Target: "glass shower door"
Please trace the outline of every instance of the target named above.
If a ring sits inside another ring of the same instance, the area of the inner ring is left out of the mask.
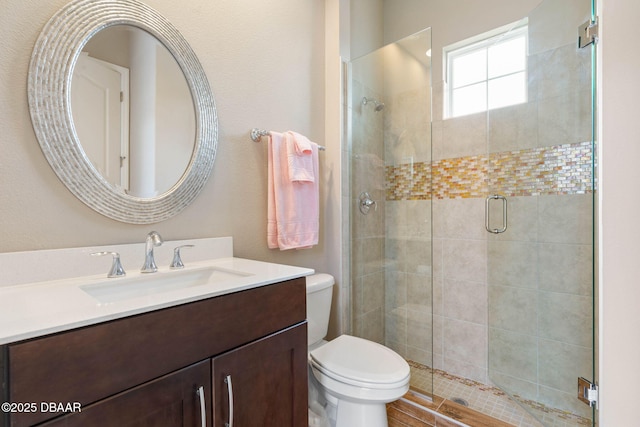
[[[412,383],[429,395],[433,390],[432,290],[431,221],[431,58],[426,54],[432,44],[428,29],[381,48],[350,63],[347,89],[348,115],[347,125],[350,175],[350,232],[351,334],[387,345],[408,360],[412,368]]]
[[[546,0],[528,15],[528,100],[523,104],[489,111],[487,123],[488,134],[486,219],[488,232],[487,251],[489,374],[492,381],[512,396],[545,425],[589,425],[593,424],[593,410],[578,399],[576,391],[578,376],[594,381],[594,201],[593,80],[592,64],[594,51],[591,46],[581,49],[577,47],[578,26],[592,18],[591,1],[561,2]]]

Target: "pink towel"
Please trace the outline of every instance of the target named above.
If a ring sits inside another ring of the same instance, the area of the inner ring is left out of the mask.
[[[286,147],[287,155],[288,176],[290,181],[302,181],[315,182],[315,177],[312,150],[312,142],[304,136],[290,131],[283,134]]]
[[[271,131],[268,146],[268,190],[267,239],[269,248],[278,248],[282,250],[308,248],[318,243],[319,229],[319,178],[312,181],[291,180],[289,174],[288,153],[284,134]],[[318,177],[318,151],[317,144],[311,142],[313,177]]]

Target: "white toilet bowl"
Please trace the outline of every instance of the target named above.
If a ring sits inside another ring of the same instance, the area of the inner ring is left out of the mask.
[[[331,427],[388,427],[385,404],[401,398],[409,390],[410,368],[406,361],[392,350],[380,344],[367,340],[347,335],[342,335],[329,342],[323,340],[327,333],[334,280],[332,276],[325,274],[318,274],[307,277],[307,307],[310,383],[314,395],[318,394],[320,398],[318,402],[312,402],[314,407],[319,404],[328,417]]]
[[[409,388],[410,370],[406,361],[396,353],[384,346],[367,340],[347,335],[343,335],[309,352],[309,360],[312,373],[320,387],[320,391],[330,406],[327,411],[330,417],[331,425],[337,427],[387,427],[386,403],[396,400],[405,394]]]

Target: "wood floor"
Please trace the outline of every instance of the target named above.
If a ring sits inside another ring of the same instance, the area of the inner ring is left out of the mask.
[[[513,427],[512,425],[488,416],[446,399],[434,396],[432,401],[425,397],[426,393],[422,393],[418,390],[411,389],[403,398],[387,405],[388,427],[457,427],[464,425],[471,427]]]

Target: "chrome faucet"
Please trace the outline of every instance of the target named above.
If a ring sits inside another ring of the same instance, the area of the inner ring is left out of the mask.
[[[143,273],[152,273],[157,271],[157,267],[155,263],[154,256],[154,247],[162,245],[163,241],[162,237],[155,231],[153,231],[148,234],[146,238],[145,249],[145,261],[143,266],[140,271]]]

